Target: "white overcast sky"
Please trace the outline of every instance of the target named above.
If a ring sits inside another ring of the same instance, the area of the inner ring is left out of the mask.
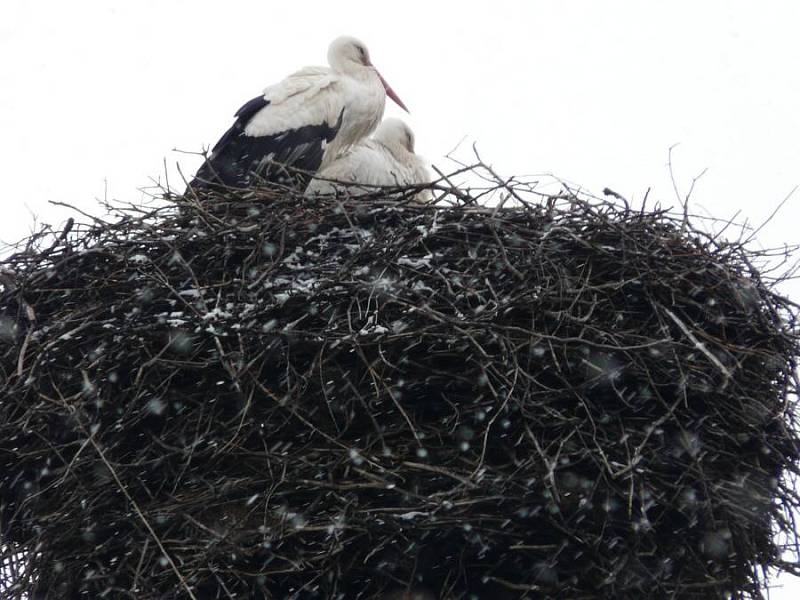
[[[29,231],[33,213],[49,223],[62,220],[65,213],[46,204],[48,200],[68,202],[92,212],[97,196],[138,202],[141,189],[178,161],[189,176],[199,160],[172,150],[198,151],[216,141],[242,103],[302,65],[324,64],[328,41],[345,33],[365,40],[375,63],[412,111],[407,120],[417,134],[417,151],[436,163],[463,138],[476,142],[484,158],[503,174],[551,173],[599,193],[605,185],[634,200],[651,187],[650,199],[676,204],[667,166],[668,149],[674,144],[673,165],[679,186],[685,192],[692,178],[707,168],[693,195],[695,206],[721,218],[734,216],[760,224],[800,181],[800,1],[681,0],[522,0],[362,2],[156,0],[1,0],[0,5],[0,183],[4,202],[0,241],[14,241]],[[800,243],[800,191],[758,236],[763,246]],[[775,599],[798,598],[800,585],[783,578],[788,587],[773,593]],[[794,282],[783,290],[800,300],[800,286]],[[388,115],[402,116],[395,106],[387,104]]]

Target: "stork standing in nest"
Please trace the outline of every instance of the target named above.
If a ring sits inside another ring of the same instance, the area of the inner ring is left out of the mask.
[[[329,67],[305,67],[280,82],[265,89],[263,94],[245,103],[235,114],[235,122],[216,144],[192,181],[192,187],[246,187],[262,182],[291,183],[309,181],[296,171],[304,171],[312,174],[375,130],[382,118],[387,95],[403,109],[408,109],[372,64],[368,50],[364,43],[355,38],[345,36],[332,41],[328,51]]]

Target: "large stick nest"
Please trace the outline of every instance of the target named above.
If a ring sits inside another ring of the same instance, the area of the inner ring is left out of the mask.
[[[775,533],[794,535],[788,512],[797,504],[789,476],[797,472],[795,363],[799,354],[797,309],[757,273],[765,256],[700,232],[665,211],[637,212],[621,204],[575,197],[510,208],[420,206],[379,197],[366,200],[305,199],[289,191],[267,190],[212,195],[205,202],[117,212],[117,217],[35,236],[4,263],[4,290],[0,296],[0,521],[6,598],[378,598],[387,589],[421,585],[442,598],[760,598],[765,567],[785,568]]]

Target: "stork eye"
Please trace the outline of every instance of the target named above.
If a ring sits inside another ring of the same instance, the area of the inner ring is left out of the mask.
[[[366,49],[362,46],[357,46],[357,49],[359,53],[360,57],[362,61],[365,61],[366,57]]]

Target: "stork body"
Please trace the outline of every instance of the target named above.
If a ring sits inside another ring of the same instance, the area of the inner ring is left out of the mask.
[[[382,118],[387,94],[405,110],[403,104],[371,63],[366,46],[355,38],[341,37],[333,41],[328,52],[329,67],[306,67],[264,90],[263,94],[247,102],[235,114],[235,122],[213,148],[210,155],[198,171],[192,186],[207,186],[247,187],[260,181],[290,183],[295,178],[289,170],[301,170],[313,173],[375,129]]]
[[[424,160],[414,153],[414,134],[402,120],[389,118],[383,121],[371,138],[361,141],[320,169],[306,190],[306,195],[330,194],[345,192],[351,195],[362,195],[377,191],[375,186],[404,186],[429,183],[431,179],[428,169]],[[427,199],[427,195],[423,192],[416,199],[421,201]]]

